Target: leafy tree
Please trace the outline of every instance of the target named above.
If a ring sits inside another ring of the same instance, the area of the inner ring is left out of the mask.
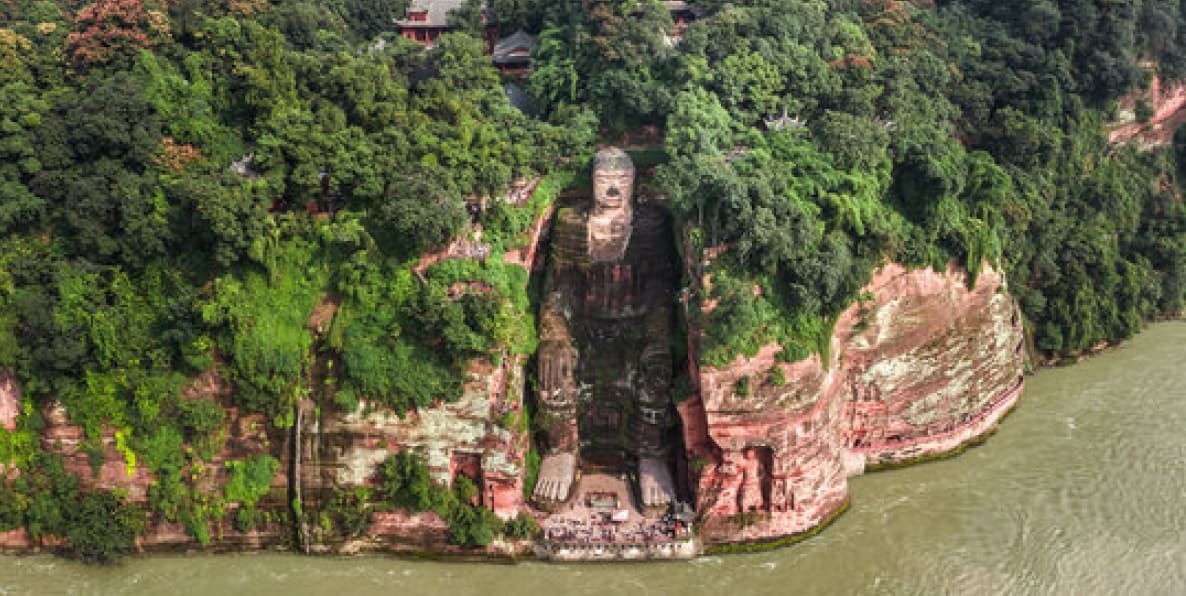
[[[34,193],[27,186],[30,177],[40,171],[41,164],[37,157],[33,142],[33,133],[48,108],[47,104],[36,96],[31,86],[23,82],[10,82],[0,86],[0,231],[7,231],[16,227],[34,223],[43,216],[46,208],[45,200]]]
[[[435,492],[422,458],[413,452],[405,450],[392,455],[381,464],[378,471],[380,481],[379,488],[380,495],[394,506],[412,511],[423,511],[432,508],[439,499]]]
[[[551,113],[567,103],[586,102],[613,128],[621,130],[628,121],[659,121],[670,105],[670,94],[660,78],[672,53],[663,36],[673,27],[669,14],[656,0],[613,2],[598,0],[554,4],[545,21],[530,83],[531,91],[546,113]]]
[[[127,58],[142,49],[153,47],[169,40],[169,29],[167,16],[152,5],[147,5],[141,0],[98,0],[81,9],[76,16],[74,31],[67,36],[67,51],[76,65],[83,67],[106,64],[118,58]]]
[[[145,531],[144,512],[137,507],[126,503],[109,492],[88,492],[82,494],[77,505],[67,511],[67,530],[65,535],[74,551],[85,563],[110,563],[131,551],[135,545],[135,539]]]

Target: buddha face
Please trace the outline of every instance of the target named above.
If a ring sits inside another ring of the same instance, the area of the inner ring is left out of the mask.
[[[598,211],[612,210],[618,210],[629,205],[631,199],[634,173],[634,167],[628,155],[619,148],[607,148],[600,151],[594,161],[593,178],[593,187],[595,204]]]
[[[594,197],[598,210],[618,210],[631,199],[633,177],[631,172],[618,170],[620,171],[599,171],[594,173],[593,180]]]

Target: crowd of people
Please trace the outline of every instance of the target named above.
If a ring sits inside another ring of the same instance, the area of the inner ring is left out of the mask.
[[[559,542],[571,542],[580,544],[603,543],[647,543],[673,541],[683,539],[690,535],[690,528],[683,522],[668,514],[659,520],[644,519],[628,522],[614,522],[610,511],[590,513],[588,519],[566,518],[551,521],[545,525],[545,534],[548,540]]]

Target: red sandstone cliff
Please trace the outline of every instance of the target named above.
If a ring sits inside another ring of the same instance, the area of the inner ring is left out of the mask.
[[[853,305],[840,316],[833,335],[830,361],[825,368],[818,355],[792,364],[777,361],[778,345],[766,346],[754,358],[740,358],[722,369],[707,367],[696,372],[701,394],[680,405],[702,523],[702,536],[708,543],[766,540],[809,531],[838,511],[847,499],[847,476],[863,473],[867,466],[898,463],[948,452],[987,432],[1019,396],[1022,379],[1022,330],[1016,305],[1007,293],[1002,274],[986,267],[973,291],[968,289],[963,271],[908,270],[894,263],[879,270],[864,291],[874,299]],[[746,398],[736,395],[733,388],[744,376],[751,387]],[[781,367],[785,383],[773,384],[771,370]]]
[[[524,509],[524,459],[530,447],[529,429],[516,423],[524,405],[526,358],[505,353],[498,357],[480,358],[470,361],[461,399],[453,403],[440,403],[399,415],[383,408],[371,410],[365,402],[355,413],[342,413],[332,407],[321,408],[318,414],[310,407],[302,427],[300,481],[307,513],[313,512],[334,490],[374,485],[377,466],[395,452],[411,449],[423,454],[434,481],[449,484],[460,474],[476,482],[481,504],[507,520]],[[439,552],[459,550],[448,542],[448,525],[432,512],[413,514],[398,511],[374,513],[365,538],[336,545],[331,537],[315,536],[313,549],[354,551],[364,549],[427,551]],[[526,242],[505,252],[503,262],[532,270],[537,264],[537,250],[554,212],[548,207],[526,234]],[[422,271],[435,262],[451,258],[467,258],[488,252],[488,247],[477,242],[456,241],[445,251],[425,256],[416,268]],[[493,544],[489,550],[514,554],[515,545]]]
[[[725,368],[693,369],[700,394],[679,405],[703,540],[710,543],[773,539],[814,529],[838,511],[848,499],[847,477],[873,466],[897,463],[948,452],[989,431],[1020,395],[1022,333],[1017,308],[1005,289],[1003,275],[987,267],[971,291],[962,271],[907,270],[892,263],[878,271],[864,292],[873,299],[853,305],[838,318],[827,364],[817,355],[793,364],[777,361],[778,345],[766,346],[755,358],[740,358]],[[309,415],[301,425],[299,482],[309,506],[331,490],[369,484],[377,464],[397,449],[422,449],[437,480],[447,481],[462,473],[478,481],[482,503],[507,518],[523,510],[523,458],[528,447],[526,429],[502,426],[506,414],[523,406],[523,361],[505,356],[497,366],[490,359],[473,362],[461,401],[422,409],[401,418],[389,412]],[[141,464],[129,472],[109,430],[104,435],[105,465],[93,476],[80,445],[83,433],[59,412],[47,411],[42,445],[65,455],[71,469],[90,486],[124,489],[132,500],[143,501],[152,477]],[[291,434],[263,431],[270,426],[259,416],[242,416],[231,410],[226,447],[203,469],[202,486],[216,491],[225,480],[224,461],[269,452],[284,463],[273,484],[273,494],[284,507]],[[411,515],[395,512],[374,515],[366,541],[327,547],[448,550],[445,523],[432,513]],[[285,528],[275,524],[246,535],[237,534],[225,520],[212,527],[215,547],[258,547],[281,542]],[[179,525],[156,522],[142,542],[146,548],[186,547],[194,543]],[[19,405],[19,387],[0,376],[0,423],[9,426]],[[195,380],[186,397],[217,396],[227,404],[229,388],[215,376],[205,375]],[[510,258],[531,269],[547,213],[533,228],[529,245]],[[28,539],[20,531],[0,535],[0,548],[29,548]],[[742,377],[750,379],[747,397],[736,396],[734,388]],[[782,382],[770,372],[780,367]]]
[[[99,441],[104,462],[92,469],[86,444],[90,443],[82,428],[72,423],[61,404],[51,403],[42,408],[41,416],[45,424],[40,433],[41,449],[62,455],[66,470],[78,478],[82,487],[90,489],[117,490],[131,502],[147,506],[149,488],[157,479],[141,460],[130,466],[118,448],[114,428],[104,427]],[[192,380],[182,391],[183,399],[211,398],[222,401],[228,412],[226,424],[216,433],[222,433],[221,447],[210,461],[187,465],[185,473],[195,480],[195,485],[202,494],[219,495],[228,478],[227,461],[265,454],[284,460],[286,432],[272,429],[262,414],[242,415],[235,407],[229,407],[230,387],[213,368]],[[237,503],[227,503],[227,516],[211,519],[207,525],[213,550],[255,549],[279,545],[285,541],[286,527],[279,522],[261,523],[252,531],[245,533],[235,530],[232,522]],[[196,542],[181,523],[171,522],[150,514],[147,521],[146,534],[137,542],[142,549],[151,550],[187,549],[196,546]],[[282,466],[273,477],[270,496],[261,502],[260,508],[283,512],[287,505],[287,476]],[[0,534],[0,550],[29,550],[36,546],[22,529]],[[6,399],[0,384],[0,403]],[[45,546],[56,546],[56,541]]]

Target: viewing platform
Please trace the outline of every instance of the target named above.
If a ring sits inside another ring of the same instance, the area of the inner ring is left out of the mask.
[[[581,478],[574,496],[555,513],[542,521],[543,536],[536,548],[537,557],[544,560],[567,561],[589,561],[687,559],[697,556],[702,550],[692,531],[692,517],[690,509],[677,514],[678,506],[660,513],[640,509],[631,494],[629,480],[623,476],[604,473],[592,473]]]

